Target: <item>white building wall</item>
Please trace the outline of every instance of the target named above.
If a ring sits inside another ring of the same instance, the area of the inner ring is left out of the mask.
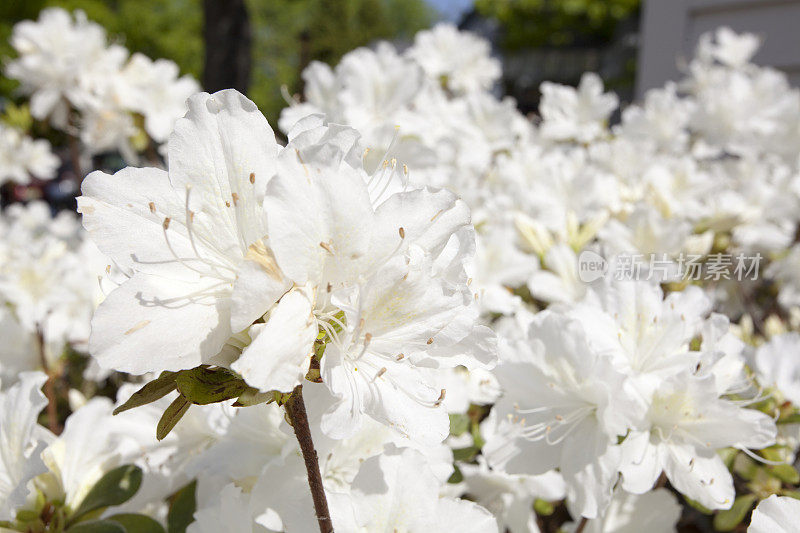
[[[763,44],[755,58],[755,63],[772,66],[786,72],[793,84],[800,85],[800,0],[644,0],[637,74],[637,95],[641,96],[646,89],[663,85],[665,81],[679,78],[679,66],[692,56],[698,39],[701,34],[721,26],[728,26],[736,31],[754,32],[762,38]]]

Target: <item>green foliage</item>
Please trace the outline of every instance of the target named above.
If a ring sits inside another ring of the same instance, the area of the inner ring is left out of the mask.
[[[165,438],[180,420],[192,404],[205,405],[236,399],[234,407],[250,406],[275,400],[276,395],[272,393],[262,393],[256,389],[248,386],[239,375],[225,368],[202,365],[195,368],[176,372],[165,371],[156,379],[146,384],[132,395],[127,401],[114,410],[115,415],[128,410],[157,401],[176,389],[180,394],[165,411],[157,426],[156,434],[159,441]]]
[[[121,525],[129,533],[165,533],[164,528],[156,521],[148,516],[130,513],[124,513],[111,516],[107,520]]]
[[[602,43],[611,39],[619,22],[635,15],[640,7],[640,0],[608,0],[601,2],[594,0],[476,0],[475,5],[478,12],[484,16],[497,19],[504,29],[504,48],[511,50],[533,47],[548,46],[563,46]]]
[[[105,27],[111,41],[125,45],[132,52],[141,52],[153,58],[165,57],[174,60],[181,67],[181,71],[199,77],[202,72],[204,46],[202,38],[202,0],[67,0],[4,0],[0,5],[0,57],[4,59],[15,56],[9,41],[14,24],[22,20],[38,18],[39,10],[49,7],[62,7],[70,11],[82,9],[89,18]],[[0,96],[11,97],[18,83],[0,76]]]
[[[192,403],[180,394],[167,408],[163,414],[157,425],[156,436],[159,441],[164,439],[167,436],[188,410]]]
[[[689,498],[684,495],[684,501],[691,507],[702,513],[702,514],[709,515],[713,514],[713,511],[707,508],[698,502]]]
[[[552,515],[555,511],[556,506],[553,502],[549,502],[538,498],[534,502],[534,510],[538,516],[548,516]]]
[[[380,39],[410,39],[415,32],[430,25],[433,14],[425,0],[271,0],[267,2],[247,0],[253,35],[253,68],[248,96],[254,100],[272,123],[276,123],[280,110],[287,105],[281,94],[281,87],[285,86],[292,92],[301,92],[300,72],[312,59],[335,63],[348,51]],[[112,42],[123,44],[132,52],[141,52],[152,58],[167,58],[176,62],[183,73],[188,73],[201,81],[204,58],[202,0],[5,0],[0,3],[0,58],[14,57],[13,50],[8,42],[14,24],[24,19],[36,19],[41,8],[57,6],[70,10],[82,9],[89,18],[105,27]],[[17,83],[0,76],[0,97],[10,98]]]
[[[461,414],[449,414],[450,424],[450,434],[454,436],[459,436],[465,433],[469,430],[470,421],[467,415]]]
[[[107,31],[111,41],[124,45],[132,52],[140,52],[154,59],[163,57],[175,61],[181,68],[182,73],[189,73],[199,79],[202,72],[204,46],[202,38],[202,27],[203,21],[201,0],[116,0],[112,2],[105,0],[45,0],[45,7],[59,6],[69,10],[81,9],[86,12],[88,18],[102,25]]]
[[[299,93],[302,89],[301,72],[310,61],[318,60],[334,64],[348,51],[380,39],[410,39],[416,31],[428,26],[432,19],[432,12],[424,0],[277,0],[268,2],[250,0],[248,4],[254,31],[253,70],[249,94],[271,122],[276,121],[280,110],[287,105],[281,94],[281,87],[286,86],[290,93]]]
[[[79,519],[89,513],[115,505],[119,505],[127,501],[135,495],[141,485],[143,473],[141,469],[134,465],[123,465],[108,472],[93,486],[71,517],[72,521]]]
[[[786,464],[780,464],[778,465],[770,465],[766,466],[766,469],[770,474],[786,484],[795,485],[800,481],[800,474],[792,465]]]
[[[167,526],[168,533],[184,533],[189,524],[192,523],[195,510],[196,510],[196,500],[195,496],[196,488],[196,481],[194,481],[184,487],[176,493],[171,502],[167,518]]]
[[[130,513],[121,513],[102,519],[98,519],[108,507],[120,505],[130,500],[137,492],[141,485],[143,474],[141,469],[134,465],[123,465],[108,472],[92,487],[74,512],[61,501],[45,501],[42,493],[38,491],[35,507],[18,511],[14,522],[0,522],[0,528],[21,532],[86,533],[164,533],[164,528],[156,521],[148,516]]]
[[[177,388],[176,377],[177,373],[164,371],[159,377],[145,385],[133,394],[126,402],[115,409],[113,413],[115,415],[133,408],[148,404],[154,402],[173,391]]]
[[[67,533],[127,533],[126,529],[123,525],[113,521],[107,520],[94,520],[77,524],[67,530]]]
[[[193,369],[179,372],[175,378],[175,383],[182,396],[192,403],[200,405],[207,405],[237,398],[249,388],[242,378],[233,372],[224,368],[209,368],[201,366]]]
[[[13,24],[21,20],[37,18],[39,10],[45,5],[44,0],[5,0],[0,3],[0,58],[6,58],[12,55],[13,49],[8,41],[11,36]],[[0,75],[0,96],[7,96],[11,94],[17,83]]]
[[[754,494],[746,494],[736,498],[730,509],[719,511],[714,517],[713,523],[716,531],[732,531],[741,523],[747,514],[752,508],[757,498]]]

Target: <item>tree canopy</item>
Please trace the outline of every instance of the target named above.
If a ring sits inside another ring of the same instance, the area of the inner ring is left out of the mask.
[[[498,20],[503,28],[503,48],[510,50],[543,46],[565,46],[604,43],[612,38],[619,22],[629,18],[637,12],[641,3],[641,0],[606,0],[601,2],[596,0],[476,0],[475,5],[476,9],[481,15]]]
[[[285,85],[291,93],[300,90],[300,72],[313,59],[336,63],[347,51],[380,39],[406,39],[430,24],[433,14],[425,0],[247,0],[253,35],[253,70],[248,94],[273,122],[281,109],[285,105],[280,88]],[[202,80],[204,51],[202,0],[6,0],[0,4],[0,57],[7,58],[13,56],[13,50],[8,42],[14,24],[24,19],[35,19],[42,8],[58,6],[71,10],[82,9],[93,20],[104,26],[112,39],[122,43],[133,52],[141,52],[153,58],[169,58],[176,62],[183,72]],[[13,97],[15,82],[0,77],[0,96]]]

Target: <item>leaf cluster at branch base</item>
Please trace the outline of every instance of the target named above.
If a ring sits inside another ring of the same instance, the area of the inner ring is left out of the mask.
[[[124,403],[114,410],[115,415],[128,410],[155,402],[174,391],[178,391],[178,396],[167,408],[158,423],[156,433],[157,439],[161,440],[167,436],[188,410],[192,404],[205,405],[237,399],[233,405],[237,407],[250,406],[275,400],[275,394],[262,392],[246,384],[242,377],[228,369],[206,365],[202,365],[191,369],[174,372],[164,371],[159,377],[145,385],[137,391]]]

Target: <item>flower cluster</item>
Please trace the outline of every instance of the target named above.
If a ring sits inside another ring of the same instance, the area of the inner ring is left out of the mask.
[[[9,385],[19,372],[59,365],[61,357],[67,347],[86,352],[92,314],[103,293],[99,278],[111,270],[106,260],[81,228],[79,219],[70,212],[62,212],[53,218],[49,207],[44,202],[32,202],[25,206],[17,204],[7,208],[0,219],[0,329],[4,340],[0,360],[0,378]]]
[[[278,124],[288,141],[282,145],[254,103],[235,90],[193,94],[189,82],[172,67],[109,46],[100,27],[61,11],[44,11],[38,22],[20,23],[13,36],[20,57],[7,68],[31,95],[32,114],[63,128],[79,127],[88,149],[129,151],[130,126],[138,114],[152,139],[164,145],[168,168],[126,168],[113,174],[95,170],[84,179],[78,205],[84,229],[71,214],[52,217],[45,205],[11,206],[0,220],[0,327],[7,342],[0,349],[0,527],[16,531],[69,531],[92,526],[111,531],[185,531],[192,533],[288,531],[540,531],[673,531],[678,523],[732,530],[749,516],[750,532],[795,530],[800,474],[793,466],[800,443],[800,159],[800,95],[780,72],[751,63],[759,38],[722,29],[703,37],[683,79],[652,90],[610,124],[620,102],[589,72],[576,88],[545,82],[538,117],[529,118],[492,92],[502,72],[487,43],[446,24],[420,33],[406,51],[387,43],[351,51],[336,67],[312,62],[303,73],[305,94],[292,97]],[[743,278],[685,275],[685,256],[707,269],[738,254],[764,259]],[[56,361],[66,346],[92,355],[91,387],[73,387]],[[115,402],[95,393],[114,382]],[[71,413],[60,431],[59,407]],[[57,403],[53,384],[68,390]],[[634,275],[610,276],[623,265]]]
[[[130,164],[137,162],[137,152],[144,150],[149,142],[148,137],[157,144],[164,143],[172,130],[173,122],[185,112],[185,99],[200,89],[198,83],[189,76],[179,77],[178,65],[167,59],[153,60],[139,53],[131,55],[122,45],[109,44],[104,28],[88,20],[83,12],[77,11],[74,16],[63,9],[54,8],[41,11],[38,21],[23,21],[15,26],[10,41],[18,56],[5,67],[7,76],[20,82],[22,92],[30,96],[30,111],[35,119],[45,121],[79,139],[88,155],[118,150]]]
[[[24,185],[30,182],[32,176],[38,179],[45,180],[52,179],[55,175],[56,170],[59,165],[59,160],[51,151],[50,144],[44,139],[33,139],[22,132],[18,129],[0,124],[0,186],[8,182],[13,182]]]
[[[479,311],[467,284],[465,265],[475,248],[468,208],[449,191],[410,187],[404,170],[394,159],[385,161],[370,175],[364,169],[358,133],[347,126],[323,125],[321,117],[311,116],[292,129],[287,146],[280,148],[269,125],[253,103],[234,90],[192,96],[186,117],[178,121],[168,147],[169,170],[127,168],[113,176],[96,171],[85,179],[78,207],[89,235],[130,278],[104,300],[94,315],[90,351],[103,367],[134,373],[177,371],[210,363],[238,372],[249,385],[264,391],[290,392],[303,382],[315,357],[322,381],[337,399],[321,422],[325,433],[342,439],[353,435],[367,415],[421,441],[440,442],[448,434],[448,417],[438,406],[446,394],[439,384],[437,370],[455,367],[486,368],[494,362],[492,330],[477,323]]]

